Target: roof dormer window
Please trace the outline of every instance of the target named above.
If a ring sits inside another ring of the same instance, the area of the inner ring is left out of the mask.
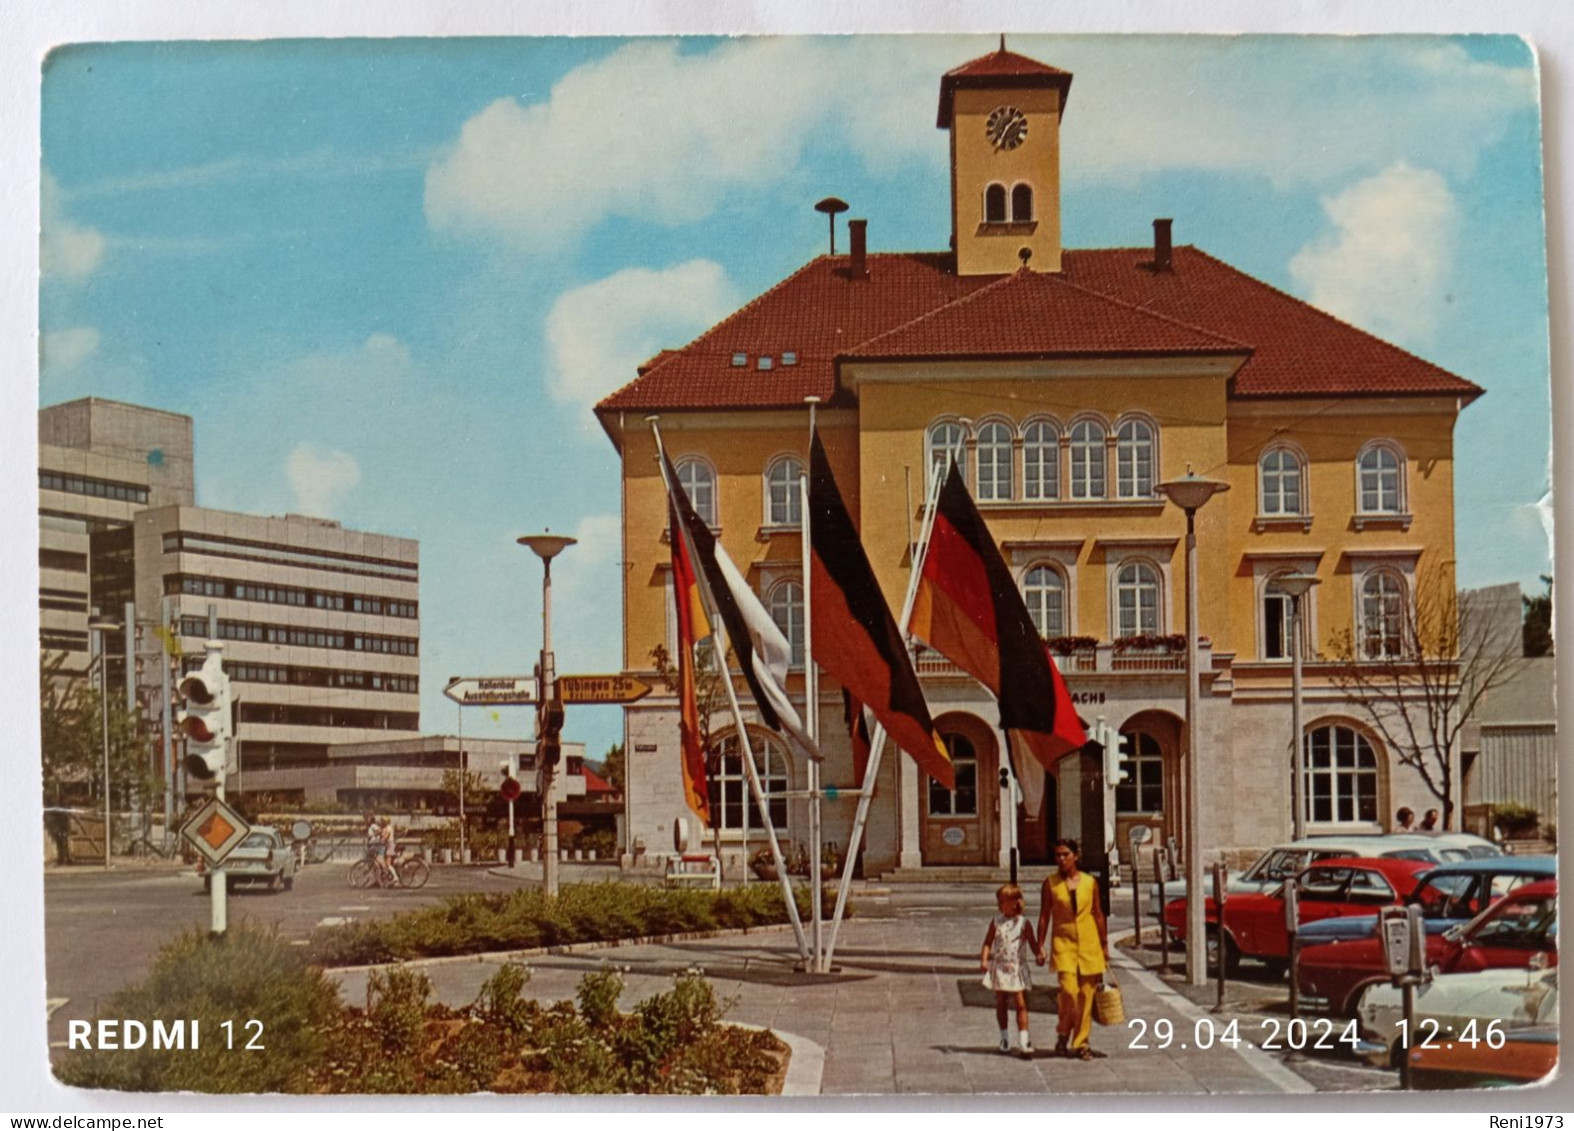
[[[796,351],[784,351],[781,357],[781,364],[784,366],[795,366],[799,360]]]
[[[757,361],[757,369],[761,371],[771,370],[773,367],[773,358],[768,355],[761,355]]]
[[[731,363],[732,367],[744,367],[747,363],[747,354],[742,352],[736,352],[732,354]]]

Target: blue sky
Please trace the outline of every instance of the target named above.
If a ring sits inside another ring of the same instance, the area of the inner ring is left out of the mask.
[[[44,67],[41,404],[94,394],[190,413],[196,420],[200,504],[261,513],[304,511],[422,542],[423,729],[453,732],[457,710],[440,695],[447,675],[526,672],[539,644],[539,565],[513,539],[544,526],[581,537],[555,574],[560,671],[617,669],[617,463],[588,408],[658,347],[684,341],[824,248],[825,223],[811,203],[834,192],[869,219],[874,250],[943,249],[949,234],[946,136],[933,125],[940,73],[995,46],[992,37],[729,40],[493,39],[122,44],[61,49]],[[1464,413],[1458,433],[1459,576],[1466,586],[1515,580],[1532,589],[1551,563],[1538,503],[1547,491],[1548,370],[1537,81],[1530,50],[1516,38],[1145,38],[1012,36],[1010,48],[1075,72],[1062,146],[1064,236],[1068,247],[1146,243],[1153,216],[1174,216],[1177,242],[1191,243],[1482,384],[1489,393]],[[621,735],[617,711],[577,710],[568,729],[595,754]],[[468,713],[466,732],[529,733],[523,712],[487,721]]]

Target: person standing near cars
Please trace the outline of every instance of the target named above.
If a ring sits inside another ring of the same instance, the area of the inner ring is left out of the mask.
[[[1059,979],[1056,1056],[1088,1060],[1101,1056],[1089,1046],[1094,999],[1108,964],[1108,927],[1102,911],[1096,879],[1078,869],[1079,847],[1075,839],[1065,838],[1057,841],[1055,852],[1057,872],[1044,880],[1038,924],[1039,938],[1049,938],[1050,961]]]
[[[1427,810],[1418,831],[1429,833],[1440,831],[1440,811],[1433,808]]]
[[[1395,833],[1413,833],[1418,831],[1415,813],[1410,807],[1400,807],[1396,813],[1396,820]]]

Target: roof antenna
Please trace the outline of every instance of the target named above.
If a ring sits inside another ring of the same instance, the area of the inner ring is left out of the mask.
[[[1000,44],[999,49],[1000,53],[1006,53],[1005,36],[1003,32],[1000,35]]]
[[[1024,245],[1019,249],[1017,254],[1023,269],[1026,269],[1029,261],[1032,255],[1032,248]]]
[[[814,205],[815,210],[827,214],[829,224],[830,242],[830,255],[835,256],[835,215],[849,210],[849,205],[844,201],[832,195],[821,200]]]

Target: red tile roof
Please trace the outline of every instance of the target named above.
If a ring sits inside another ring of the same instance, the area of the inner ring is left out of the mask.
[[[607,780],[587,765],[582,765],[582,772],[585,782],[587,794],[594,793],[613,792],[613,788]]]
[[[854,359],[978,358],[1008,356],[1059,357],[1250,353],[1248,346],[1081,287],[1058,276],[1022,269],[866,342],[846,355]]]
[[[1003,44],[1000,50],[970,61],[948,72],[942,77],[937,125],[941,129],[950,128],[953,93],[959,87],[985,86],[993,89],[1051,87],[1059,90],[1061,110],[1063,114],[1073,77],[1071,73],[1005,50]]]
[[[1233,397],[1450,395],[1473,400],[1480,387],[1295,299],[1192,247],[1176,247],[1171,271],[1153,271],[1151,248],[1067,250],[1059,274],[956,276],[949,253],[870,254],[868,279],[850,280],[847,257],[818,257],[683,348],[658,353],[632,382],[603,400],[597,411],[797,407],[811,394],[831,403],[854,403],[837,379],[839,359],[856,357],[1023,356],[1251,351],[1231,386]],[[985,302],[959,302],[984,289],[1009,303],[1009,315],[1001,315]],[[782,365],[782,354],[794,351],[798,364]],[[760,356],[770,357],[772,369],[758,369]],[[745,355],[746,365],[733,366],[734,354]]]

